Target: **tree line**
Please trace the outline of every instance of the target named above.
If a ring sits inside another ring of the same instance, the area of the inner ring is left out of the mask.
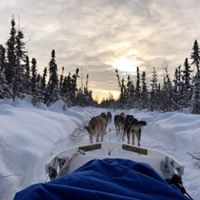
[[[17,98],[22,98],[26,95],[32,95],[33,99],[32,100],[34,105],[40,102],[44,103],[48,106],[61,98],[68,106],[73,105],[87,106],[88,105],[96,105],[96,103],[92,97],[92,90],[88,90],[88,83],[89,75],[87,74],[86,78],[86,82],[84,86],[79,87],[77,82],[80,77],[78,67],[73,74],[70,73],[65,77],[64,67],[62,67],[60,76],[58,72],[58,67],[56,63],[56,53],[54,49],[51,51],[51,55],[48,67],[44,67],[43,74],[39,74],[38,71],[37,62],[36,58],[30,59],[27,52],[25,47],[24,36],[22,30],[16,28],[16,23],[14,17],[11,21],[11,26],[9,38],[6,42],[5,46],[0,45],[0,99],[9,98],[14,100]]]
[[[32,102],[34,105],[41,102],[50,105],[60,99],[64,101],[67,106],[73,106],[77,105],[84,106],[97,106],[121,108],[132,108],[147,109],[151,111],[157,110],[166,112],[167,111],[183,110],[185,108],[190,107],[193,114],[200,114],[200,53],[198,41],[195,40],[190,57],[185,59],[183,66],[179,66],[175,69],[173,78],[170,77],[166,66],[162,84],[158,82],[158,77],[156,68],[153,68],[150,84],[147,83],[145,70],[141,72],[139,67],[137,67],[136,79],[135,84],[130,75],[128,75],[126,80],[120,76],[118,70],[115,71],[120,91],[119,99],[114,100],[111,94],[109,99],[103,100],[99,105],[92,97],[92,91],[88,87],[89,76],[87,73],[85,84],[81,86],[78,86],[78,80],[80,77],[78,67],[72,75],[70,72],[65,76],[64,66],[59,71],[56,61],[56,53],[54,49],[51,52],[50,58],[47,68],[45,66],[42,74],[38,73],[37,59],[35,58],[30,59],[25,47],[24,36],[22,30],[16,28],[15,18],[14,17],[11,21],[10,33],[5,45],[0,45],[0,99],[8,98],[11,99],[22,98],[26,95],[32,95]],[[192,65],[196,68],[193,72],[191,69]]]
[[[147,85],[146,78],[146,72],[144,71],[140,72],[139,66],[137,69],[136,82],[134,83],[129,74],[126,80],[120,76],[118,70],[115,71],[119,86],[120,90],[120,95],[118,100],[108,99],[103,101],[102,104],[104,106],[109,106],[129,108],[136,108],[147,109],[151,111],[157,110],[166,112],[167,111],[173,111],[182,110],[185,108],[190,108],[192,113],[196,114],[200,114],[200,52],[198,42],[199,41],[195,40],[190,57],[191,62],[190,64],[188,58],[185,59],[183,66],[179,65],[175,70],[173,79],[170,78],[167,67],[165,69],[165,73],[162,84],[158,83],[158,77],[157,72],[155,68],[153,68],[151,79],[149,85]],[[195,71],[191,71],[191,65],[195,66]]]

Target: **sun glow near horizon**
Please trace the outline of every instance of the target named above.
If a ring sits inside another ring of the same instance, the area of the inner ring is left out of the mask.
[[[112,65],[113,67],[114,68],[122,72],[130,74],[135,74],[138,66],[142,63],[141,62],[136,60],[130,59],[126,57],[121,57],[115,60],[114,61]]]
[[[93,98],[99,103],[104,99],[110,99],[108,98],[112,96],[115,100],[119,98],[119,94],[120,92],[116,90],[111,90],[99,89],[95,88],[91,90],[93,91]]]

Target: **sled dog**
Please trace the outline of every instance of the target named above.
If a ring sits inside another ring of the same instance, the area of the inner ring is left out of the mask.
[[[126,114],[122,113],[119,115],[115,115],[114,118],[114,122],[116,130],[116,134],[118,135],[122,135],[123,134],[124,126],[125,119],[125,115]]]
[[[122,141],[123,140],[124,142],[125,137],[127,134],[128,129],[129,129],[132,122],[138,119],[134,118],[134,116],[132,115],[128,115],[130,114],[126,115],[124,122],[123,133]]]
[[[93,137],[96,137],[96,142],[100,142],[99,141],[103,142],[103,138],[106,133],[107,122],[107,118],[105,113],[102,113],[98,116],[92,117],[89,122],[88,124],[89,125],[85,127],[87,130],[89,134],[90,143],[93,143]]]
[[[147,122],[145,121],[139,121],[135,118],[132,116],[130,115],[126,117],[125,122],[125,126],[123,136],[123,140],[125,139],[125,135],[127,135],[127,143],[130,144],[131,136],[132,138],[132,143],[134,146],[135,142],[135,136],[137,139],[137,145],[140,146],[141,134],[141,128],[142,126],[146,126],[147,124]]]
[[[112,116],[111,112],[107,112],[107,122],[110,123],[112,122]]]
[[[101,113],[100,116],[98,116],[101,126],[101,130],[103,136],[104,135],[106,134],[106,130],[108,123],[108,119],[106,113]]]

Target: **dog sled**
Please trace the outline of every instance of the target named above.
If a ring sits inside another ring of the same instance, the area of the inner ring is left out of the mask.
[[[145,200],[185,200],[192,199],[185,190],[182,184],[182,177],[184,173],[184,166],[173,157],[162,152],[127,144],[111,143],[96,143],[94,144],[78,146],[66,149],[53,156],[46,166],[46,173],[48,174],[50,181],[46,183],[35,184],[22,191],[17,193],[14,200],[23,200],[27,199],[32,200],[40,200],[44,199],[53,200],[76,200],[80,199],[89,200],[95,200],[99,199],[110,200],[134,200],[138,199]]]

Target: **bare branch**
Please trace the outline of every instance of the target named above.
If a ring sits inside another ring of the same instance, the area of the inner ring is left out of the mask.
[[[200,158],[199,158],[188,152],[186,153],[192,157],[192,158],[200,161]]]

